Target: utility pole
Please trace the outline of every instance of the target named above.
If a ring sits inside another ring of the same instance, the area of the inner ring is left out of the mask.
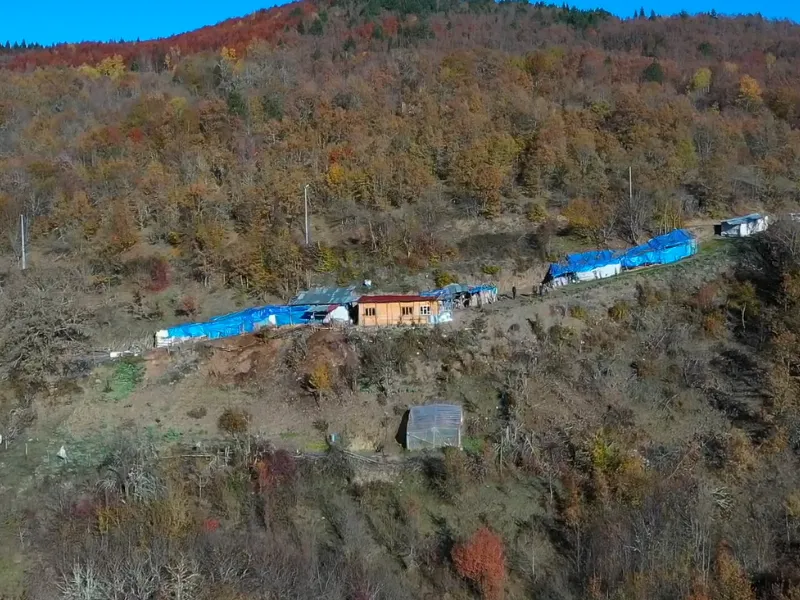
[[[633,200],[632,195],[632,168],[633,167],[629,166],[629,199],[632,205]]]
[[[309,184],[306,184],[304,188],[304,196],[305,218],[305,245],[308,246],[309,244],[309,227],[308,204],[308,192]]]
[[[20,214],[20,219],[21,245],[21,269],[24,270],[26,269],[26,248],[25,231],[24,214]]]

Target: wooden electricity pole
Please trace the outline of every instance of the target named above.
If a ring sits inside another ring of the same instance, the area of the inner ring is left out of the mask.
[[[26,248],[25,229],[24,214],[20,214],[20,219],[21,246],[21,269],[25,270],[27,265],[26,262]]]

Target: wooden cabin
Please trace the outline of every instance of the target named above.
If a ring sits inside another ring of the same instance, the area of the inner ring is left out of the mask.
[[[439,303],[437,299],[413,295],[377,295],[375,296],[362,296],[358,302],[358,325],[365,326],[420,325],[433,323],[439,312]]]

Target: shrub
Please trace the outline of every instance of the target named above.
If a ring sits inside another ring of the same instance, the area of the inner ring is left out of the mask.
[[[316,250],[315,263],[314,269],[318,272],[323,273],[330,273],[336,271],[340,266],[340,262],[334,249],[326,246],[318,245]]]
[[[143,377],[144,371],[143,365],[138,360],[123,360],[115,366],[114,371],[111,376],[107,381],[105,390],[107,398],[116,401],[124,400],[131,394]]]
[[[623,301],[617,301],[613,306],[609,308],[608,313],[610,318],[617,322],[623,321],[629,317],[630,311],[630,307],[627,302]]]
[[[307,383],[309,390],[315,394],[318,400],[333,389],[333,380],[330,367],[327,363],[320,363],[312,370],[307,379]]]
[[[541,204],[537,203],[532,203],[529,207],[526,213],[526,217],[529,222],[536,224],[540,224],[545,222],[548,218],[548,214],[545,208]]]
[[[660,290],[656,289],[648,282],[637,283],[636,290],[637,288],[637,303],[643,308],[649,308],[657,305],[664,299],[663,294]]]
[[[163,291],[168,288],[170,283],[169,278],[169,265],[167,260],[162,257],[157,257],[152,260],[150,266],[150,282],[148,287],[150,291],[155,292]]]
[[[702,316],[702,327],[705,334],[715,338],[721,337],[726,327],[726,319],[724,314],[719,310],[714,310]]]
[[[502,270],[500,266],[494,265],[484,265],[482,268],[482,272],[487,275],[494,276],[498,275]]]
[[[444,271],[440,271],[435,273],[435,284],[437,288],[441,288],[453,283],[457,283],[458,280],[456,276],[448,272]]]
[[[259,488],[263,492],[277,487],[281,487],[290,484],[295,478],[297,474],[297,465],[295,460],[286,450],[278,449],[255,463],[255,471]]]
[[[710,312],[714,309],[716,302],[716,298],[720,287],[715,282],[711,282],[701,286],[691,299],[689,303],[692,307],[704,313]]]
[[[175,311],[176,316],[185,316],[192,317],[196,316],[199,311],[199,301],[193,296],[187,295],[182,297],[179,301]]]
[[[569,308],[569,313],[571,317],[577,319],[582,320],[586,320],[588,317],[588,311],[582,306],[578,305],[574,305]]]
[[[734,428],[729,436],[727,446],[726,453],[730,463],[737,472],[750,471],[754,469],[756,465],[756,460],[752,443],[746,433],[742,429]]]
[[[203,521],[203,531],[210,533],[215,531],[219,528],[220,522],[216,519],[210,518]]]
[[[471,538],[465,542],[455,545],[452,551],[452,557],[455,568],[459,575],[475,584],[481,592],[482,597],[488,600],[494,600],[502,597],[505,574],[505,560],[503,544],[499,536],[484,526],[473,534]]]
[[[207,409],[204,407],[200,407],[189,410],[186,415],[194,419],[199,419],[205,417],[207,414]]]
[[[219,416],[218,425],[221,430],[229,434],[233,435],[246,433],[248,429],[251,417],[249,413],[243,409],[233,408],[228,408]]]

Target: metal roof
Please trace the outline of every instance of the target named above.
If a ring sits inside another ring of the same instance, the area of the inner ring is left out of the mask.
[[[358,301],[359,303],[372,304],[377,304],[401,302],[431,302],[435,300],[434,298],[417,295],[375,295],[371,296],[368,295],[360,297]]]
[[[758,213],[753,213],[748,215],[734,218],[722,221],[723,224],[728,225],[736,225],[759,220],[764,217]]]
[[[360,295],[356,292],[357,286],[350,286],[345,288],[327,287],[318,287],[303,291],[298,294],[288,302],[288,306],[299,305],[338,305],[356,302]]]

